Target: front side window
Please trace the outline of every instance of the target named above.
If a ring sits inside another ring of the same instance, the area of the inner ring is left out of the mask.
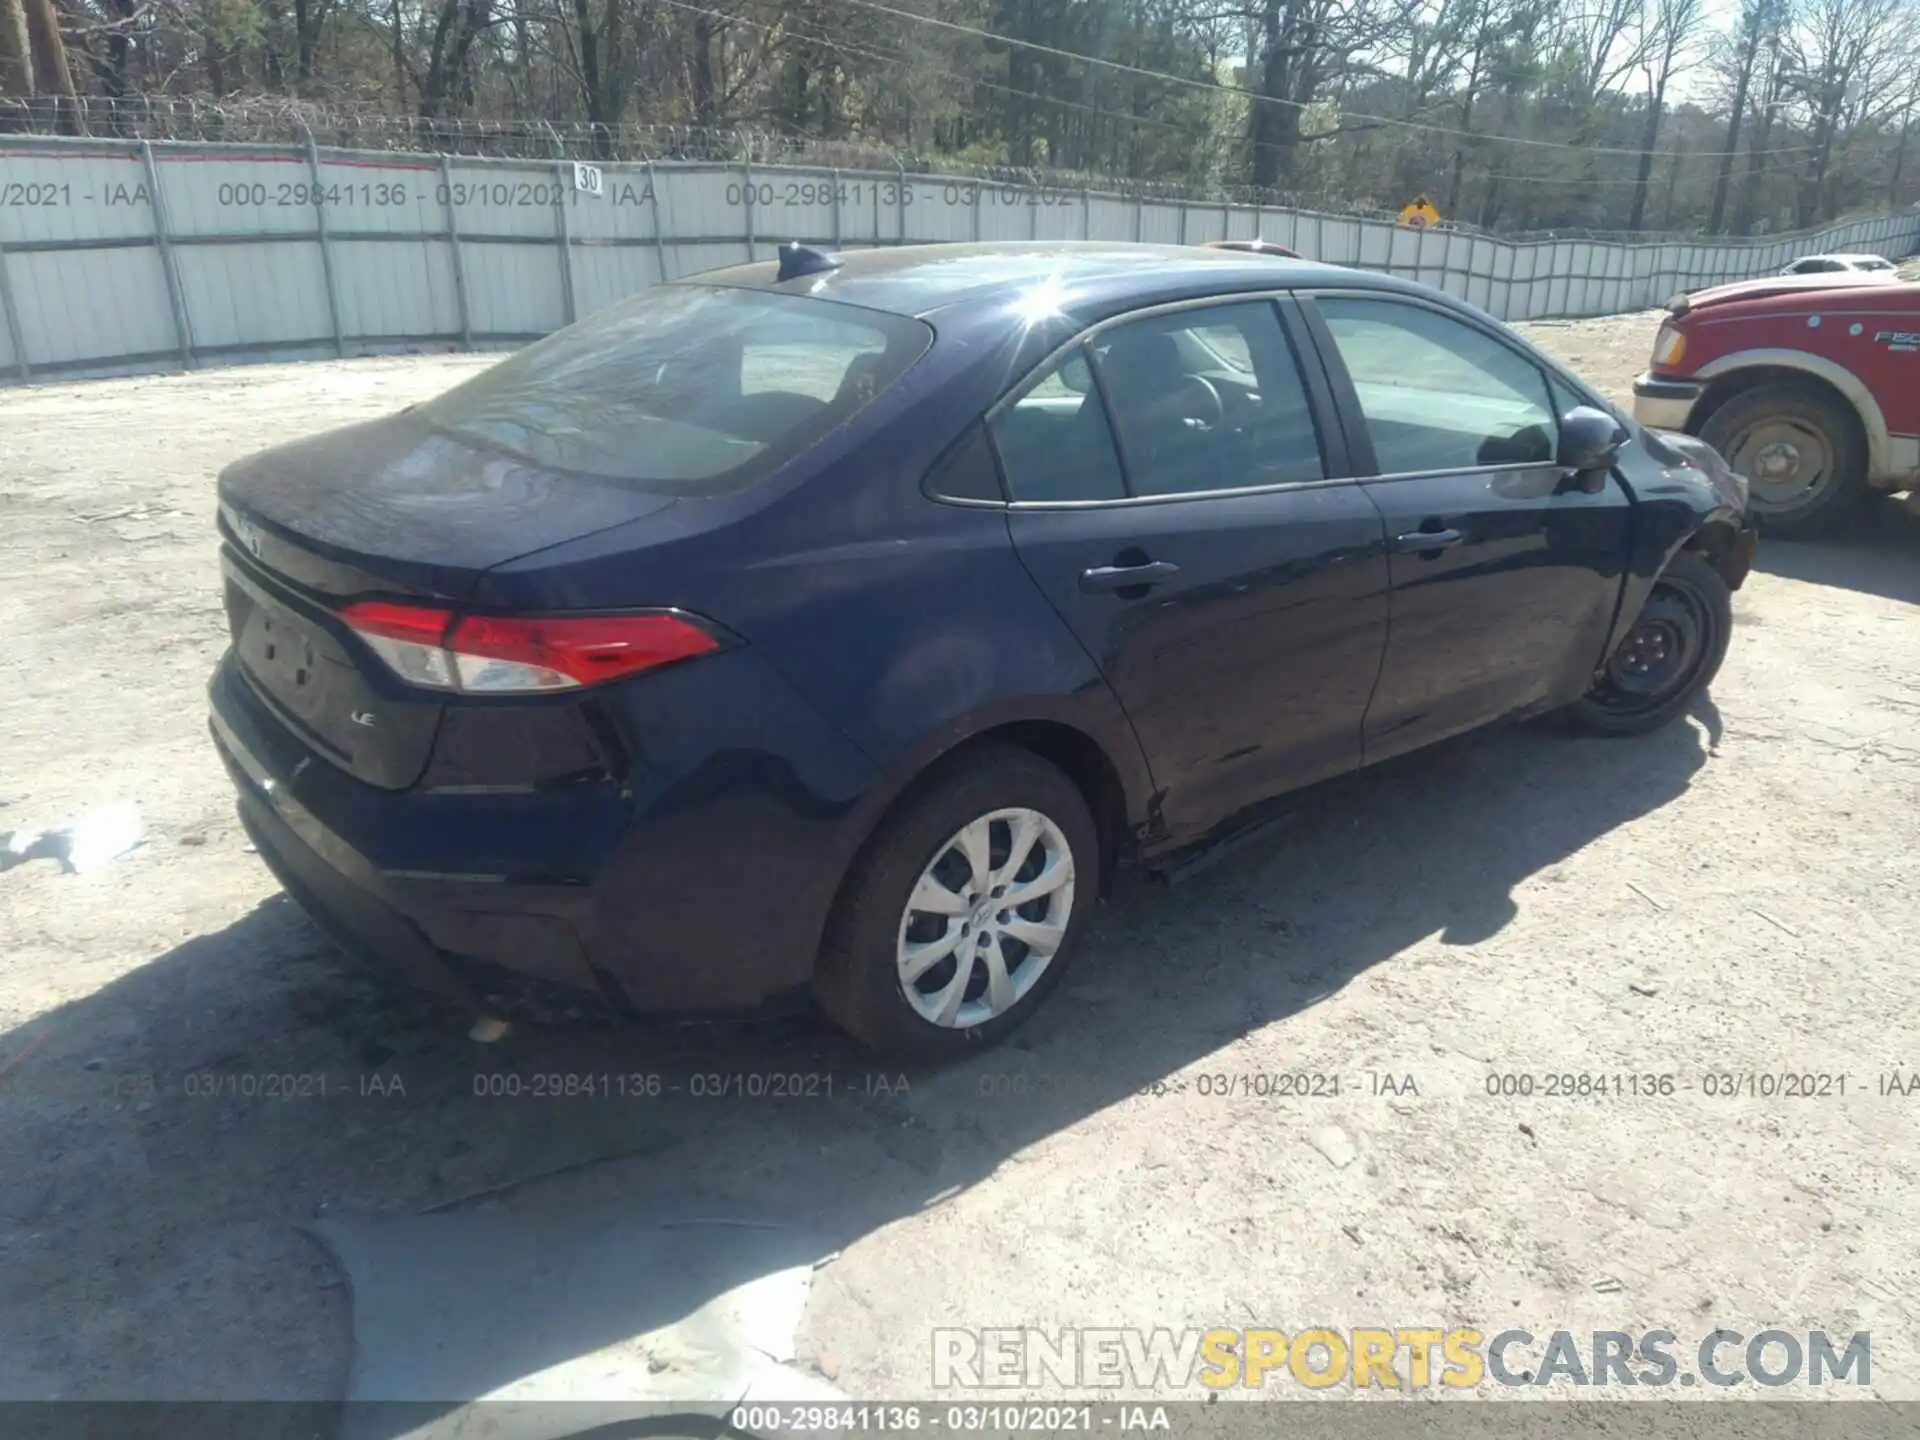
[[[1325,296],[1316,302],[1357,393],[1381,475],[1552,463],[1559,433],[1544,375],[1536,365],[1476,327],[1424,306],[1397,301]]]
[[[1100,381],[1112,412],[1132,489],[1137,495],[1174,495],[1313,481],[1324,478],[1321,449],[1304,383],[1272,304],[1259,300],[1178,310],[1130,322],[1098,334],[1093,342]]]
[[[419,414],[436,428],[472,443],[506,452],[537,466],[586,474],[654,493],[708,494],[741,488],[770,473],[853,415],[925,353],[933,338],[928,326],[910,318],[813,299],[742,289],[673,284],[655,288],[547,337],[422,406]]]

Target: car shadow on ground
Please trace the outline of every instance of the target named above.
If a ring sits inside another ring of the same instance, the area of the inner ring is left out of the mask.
[[[1911,604],[1920,604],[1920,508],[1919,497],[1905,495],[1876,499],[1840,533],[1830,538],[1796,542],[1762,539],[1755,567],[1765,573],[1818,585],[1838,587]]]
[[[15,1291],[45,1302],[14,1339],[18,1375],[60,1377],[63,1393],[204,1397],[208,1345],[254,1346],[218,1383],[251,1395],[319,1399],[338,1395],[344,1374],[313,1370],[313,1347],[343,1348],[327,1331],[344,1323],[344,1294],[323,1263],[251,1293],[244,1334],[207,1334],[178,1295],[126,1281],[123,1256],[187,1250],[208,1226],[292,1233],[319,1215],[418,1213],[608,1157],[647,1157],[621,1172],[635,1207],[683,1199],[759,1207],[839,1249],[990,1175],[1020,1151],[1312,1006],[1420,941],[1467,947],[1496,934],[1516,915],[1515,886],[1681,795],[1709,756],[1700,726],[1691,720],[1634,741],[1575,738],[1546,723],[1471,736],[1310,792],[1283,828],[1177,886],[1125,879],[1098,914],[1067,982],[1010,1044],[939,1072],[900,1078],[816,1021],[521,1030],[483,1047],[343,961],[288,901],[272,899],[218,932],[193,937],[93,994],[34,1019],[0,1039],[11,1102],[12,1212],[0,1212],[0,1231],[35,1237],[10,1249]],[[517,1344],[496,1385],[675,1320],[696,1297],[633,1294],[577,1308]],[[590,1095],[534,1096],[540,1076],[661,1077],[659,1094],[601,1078]],[[750,1076],[832,1077],[831,1092],[776,1098]],[[751,1277],[722,1264],[710,1278],[714,1294]],[[85,1300],[89,1325],[62,1322]],[[248,1284],[244,1251],[231,1283]]]

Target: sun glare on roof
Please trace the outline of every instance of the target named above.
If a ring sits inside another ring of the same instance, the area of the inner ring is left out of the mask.
[[[1048,276],[1022,293],[1014,303],[1013,310],[1024,325],[1030,327],[1040,324],[1061,314],[1065,296],[1065,289],[1058,276]]]

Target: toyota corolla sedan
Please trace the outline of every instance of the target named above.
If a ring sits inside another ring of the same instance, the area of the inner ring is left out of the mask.
[[[244,459],[220,477],[219,526],[232,645],[211,682],[213,732],[256,847],[293,896],[346,941],[478,1011],[577,997],[623,1012],[744,1012],[809,996],[863,1042],[906,1057],[938,1058],[999,1037],[1043,1002],[1115,867],[1204,842],[1254,803],[1494,722],[1559,710],[1602,734],[1639,733],[1672,720],[1710,682],[1729,643],[1730,599],[1753,557],[1744,486],[1701,441],[1643,430],[1497,322],[1428,288],[1329,266],[1191,247],[1040,243],[892,248],[833,256],[808,249],[659,286],[539,342],[429,402]]]

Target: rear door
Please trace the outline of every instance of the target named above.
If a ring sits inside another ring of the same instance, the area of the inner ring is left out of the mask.
[[[1174,838],[1190,838],[1255,800],[1359,765],[1361,722],[1385,646],[1387,573],[1381,516],[1361,488],[1348,479],[1340,440],[1317,367],[1303,367],[1275,301],[1248,299],[1155,311],[1098,329],[994,413],[990,426],[1010,493],[1010,532],[1024,564],[1112,683],[1140,739],[1162,794],[1162,817]]]
[[[1549,374],[1531,357],[1493,330],[1418,298],[1377,294],[1324,293],[1302,303],[1322,350],[1369,493],[1385,516],[1392,587],[1390,634],[1380,680],[1364,723],[1369,763],[1519,712],[1571,701],[1588,689],[1612,621],[1628,551],[1632,503],[1616,476],[1591,493],[1556,466],[1559,414],[1577,398],[1556,395]]]

